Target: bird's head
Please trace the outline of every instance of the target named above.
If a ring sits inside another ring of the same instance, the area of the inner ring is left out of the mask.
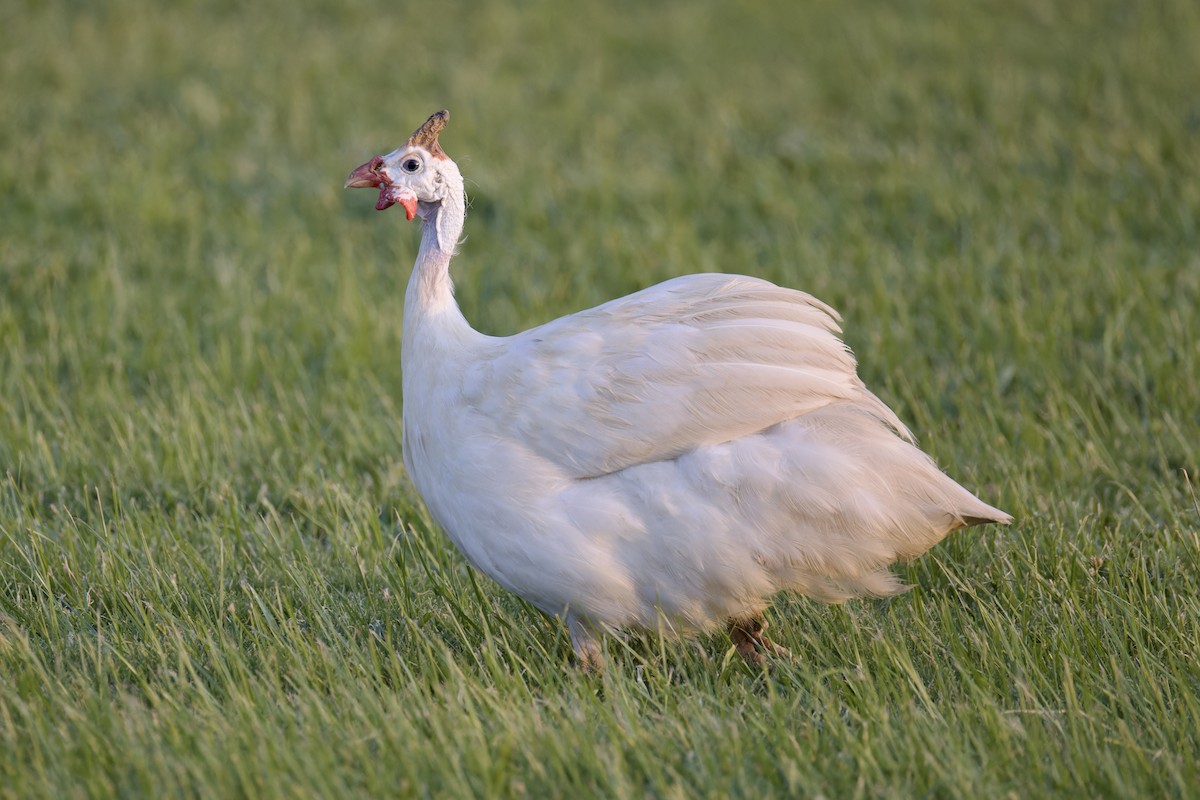
[[[345,188],[378,188],[380,193],[375,209],[382,211],[397,203],[404,208],[408,221],[419,214],[423,217],[444,200],[448,191],[456,191],[448,185],[447,176],[452,171],[457,175],[456,168],[438,143],[437,136],[449,120],[449,111],[442,110],[435,113],[411,135],[404,145],[386,155],[377,156],[353,170],[345,182]]]

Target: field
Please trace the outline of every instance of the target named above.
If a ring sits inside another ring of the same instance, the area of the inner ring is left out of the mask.
[[[1193,2],[865,2],[467,3],[77,3],[15,0],[0,17],[0,797],[1027,797],[1186,797],[1200,786],[1200,50],[1200,6]],[[897,598],[831,607],[784,595],[769,614],[773,635],[796,654],[760,673],[743,666],[723,634],[682,642],[647,634],[607,640],[610,669],[600,678],[576,670],[565,630],[471,570],[426,515],[402,467],[400,339],[403,293],[419,232],[398,211],[376,214],[371,193],[342,191],[344,174],[444,106],[453,114],[441,141],[468,178],[467,238],[454,268],[462,310],[479,330],[504,335],[680,274],[714,270],[752,274],[814,293],[840,310],[864,380],[894,408],[947,471],[1018,521],[959,533],[898,573],[917,588]]]

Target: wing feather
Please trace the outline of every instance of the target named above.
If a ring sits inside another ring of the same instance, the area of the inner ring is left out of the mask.
[[[838,402],[858,405],[909,438],[903,424],[857,379],[855,359],[839,338],[837,312],[809,295],[750,277],[700,273],[668,281],[615,301],[559,319],[504,340],[493,359],[477,367],[483,373],[469,377],[475,406],[509,434],[575,478],[596,477],[639,464],[674,458],[701,446],[730,441]]]

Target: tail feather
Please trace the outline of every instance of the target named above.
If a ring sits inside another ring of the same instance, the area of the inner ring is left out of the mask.
[[[958,523],[951,530],[993,523],[1007,525],[1013,522],[1013,516],[980,500],[967,490],[959,486],[962,492],[971,501],[962,503],[955,510],[955,515]]]

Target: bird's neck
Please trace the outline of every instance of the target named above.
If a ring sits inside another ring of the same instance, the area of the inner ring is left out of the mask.
[[[455,169],[442,169],[447,186],[443,201],[422,217],[421,244],[404,299],[404,321],[401,342],[401,360],[404,366],[404,413],[408,418],[410,397],[416,402],[420,391],[429,391],[448,380],[453,380],[452,375],[488,338],[468,324],[454,299],[454,284],[450,280],[450,264],[462,233],[462,225],[466,212],[466,199],[463,195],[462,180]]]
[[[423,215],[421,243],[406,294],[405,313],[406,323],[426,317],[437,316],[449,312],[453,315],[459,312],[453,296],[453,286],[449,273],[450,264],[462,233],[465,217],[465,200],[461,178],[455,169],[443,169],[443,176],[447,184],[444,199],[427,214]]]

